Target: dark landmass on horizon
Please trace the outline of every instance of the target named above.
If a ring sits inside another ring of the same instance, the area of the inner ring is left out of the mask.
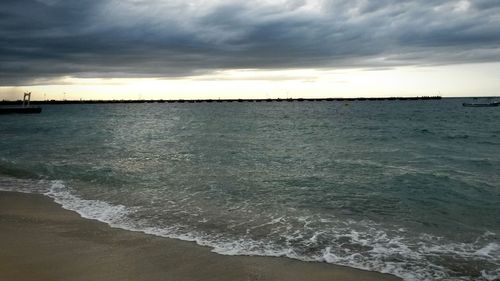
[[[361,97],[357,98],[292,98],[282,99],[278,98],[258,99],[157,99],[125,100],[57,100],[31,101],[30,103],[34,105],[51,104],[96,104],[119,103],[199,103],[245,102],[306,102],[329,101],[383,101],[406,100],[439,100],[443,98],[440,96],[423,96],[421,97],[375,97],[365,98]],[[22,105],[22,100],[17,100],[13,101],[9,100],[0,100],[0,105]]]

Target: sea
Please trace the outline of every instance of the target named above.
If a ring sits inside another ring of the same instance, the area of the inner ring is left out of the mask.
[[[40,115],[0,115],[0,190],[44,194],[65,208],[79,213],[82,217],[102,221],[114,227],[193,242],[211,247],[212,251],[225,255],[277,256],[307,261],[328,263],[393,274],[408,280],[500,280],[500,108],[463,108],[461,99],[386,101],[178,103],[45,105]]]

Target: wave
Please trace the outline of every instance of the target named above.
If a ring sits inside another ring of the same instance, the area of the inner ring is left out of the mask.
[[[0,158],[0,175],[4,175],[10,177],[21,179],[39,179],[43,178],[38,173],[34,172],[34,167],[26,166],[24,167],[20,165],[16,162],[8,160],[4,158]]]
[[[56,203],[60,204],[63,208],[74,211],[84,218],[92,219],[104,222],[114,227],[122,227],[128,220],[127,216],[132,210],[122,205],[112,205],[102,201],[96,200],[88,200],[82,199],[72,194],[70,190],[64,185],[62,181],[53,181],[49,191],[45,192],[44,195],[53,198]]]
[[[222,235],[212,235],[198,231],[188,231],[182,225],[159,226],[151,225],[150,221],[130,219],[139,208],[104,202],[105,201],[84,199],[78,196],[61,181],[52,181],[43,194],[53,199],[64,208],[78,213],[84,218],[101,221],[113,227],[164,237],[195,242],[200,245],[211,247],[213,252],[225,255],[248,255],[286,257],[306,261],[323,262],[392,274],[409,281],[422,280],[496,280],[500,277],[500,262],[497,257],[500,256],[500,245],[496,242],[483,243],[486,238],[496,237],[495,233],[487,232],[474,243],[445,243],[441,238],[423,234],[418,245],[412,245],[404,238],[406,229],[399,229],[399,235],[390,234],[371,225],[362,231],[346,228],[347,231],[337,233],[330,245],[323,248],[317,253],[304,254],[291,245],[283,246],[265,241],[229,238]],[[458,276],[446,267],[441,257],[454,257],[492,263],[490,268],[481,270],[478,276]],[[308,241],[312,244],[321,236],[322,232],[315,232]],[[284,237],[291,242],[295,237]]]

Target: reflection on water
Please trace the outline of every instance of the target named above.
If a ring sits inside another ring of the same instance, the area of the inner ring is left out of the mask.
[[[0,128],[0,188],[47,193],[66,207],[78,211],[84,216],[102,220],[119,227],[189,240],[214,247],[215,251],[226,254],[280,255],[307,260],[324,261],[397,274],[408,280],[439,279],[492,280],[500,276],[500,172],[499,110],[462,108],[460,100],[353,102],[347,107],[335,102],[298,103],[128,104],[46,106],[41,116],[3,116]]]

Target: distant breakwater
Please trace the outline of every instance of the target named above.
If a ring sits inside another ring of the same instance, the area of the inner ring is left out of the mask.
[[[31,104],[99,104],[122,103],[217,103],[248,102],[312,102],[337,101],[341,102],[356,101],[383,101],[406,100],[439,100],[443,98],[440,96],[424,96],[420,97],[391,97],[369,98],[292,98],[282,99],[278,98],[258,99],[177,99],[173,100],[167,99],[156,99],[122,100],[54,100],[32,101]],[[22,104],[22,100],[10,101],[5,100],[0,101],[0,105],[17,105]]]

